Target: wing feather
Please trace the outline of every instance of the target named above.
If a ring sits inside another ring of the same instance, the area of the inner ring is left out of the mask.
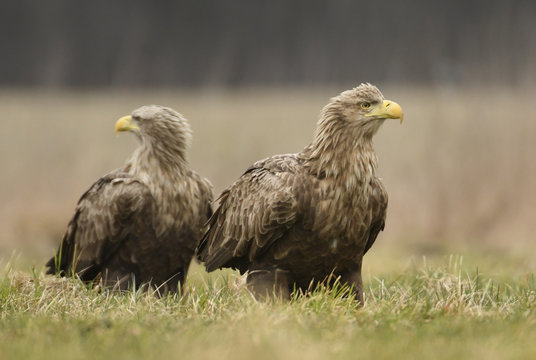
[[[296,161],[292,155],[269,158],[257,163],[250,168],[228,189],[224,191],[220,197],[219,207],[209,221],[209,228],[202,241],[198,250],[199,257],[209,271],[225,266],[230,266],[245,271],[239,264],[245,260],[251,261],[262,254],[268,247],[284,235],[297,219],[297,202],[293,185],[292,163]]]
[[[46,264],[49,268],[48,273],[62,273],[69,274],[73,272],[79,273],[80,277],[89,279],[95,276],[99,269],[117,250],[125,239],[131,234],[147,233],[152,209],[152,196],[147,186],[123,172],[116,171],[101,178],[95,183],[83,194],[78,203],[73,217],[70,222],[57,255]]]
[[[375,241],[379,232],[384,230],[388,200],[388,195],[382,183],[377,179],[373,184],[373,191],[370,200],[372,220],[367,241],[365,245],[364,254],[371,248]]]

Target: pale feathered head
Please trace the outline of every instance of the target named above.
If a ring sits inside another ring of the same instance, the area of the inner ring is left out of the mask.
[[[373,135],[385,119],[399,119],[402,123],[403,117],[403,113],[401,107],[396,103],[389,100],[385,100],[379,89],[373,85],[366,83],[345,91],[331,99],[329,104],[324,107],[319,123],[319,130],[327,126],[334,126],[342,130],[350,131],[354,129],[363,135]]]
[[[143,106],[133,111],[131,115],[125,116],[121,118],[116,122],[115,127],[116,134],[120,132],[127,131],[135,133],[145,146],[149,146],[158,151],[172,152],[174,153],[179,152],[183,157],[191,142],[191,129],[189,123],[181,114],[170,108],[156,105]]]
[[[320,116],[312,143],[304,149],[303,155],[314,174],[335,175],[348,172],[349,167],[354,169],[353,174],[362,174],[362,169],[355,170],[356,166],[359,161],[364,164],[374,164],[375,155],[372,148],[372,137],[386,119],[399,119],[402,123],[403,115],[401,107],[393,101],[385,100],[379,89],[369,83],[359,85],[353,89],[345,91],[333,98],[323,109]]]

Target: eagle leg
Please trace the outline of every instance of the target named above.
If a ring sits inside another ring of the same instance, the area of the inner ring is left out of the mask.
[[[347,284],[350,289],[350,294],[354,294],[356,299],[362,307],[364,305],[363,286],[361,271],[361,265],[359,268],[355,270],[346,272],[342,274],[340,280],[341,284]]]
[[[131,289],[133,285],[137,285],[136,280],[135,274],[129,272],[117,271],[109,271],[107,268],[102,275],[101,281],[102,287],[110,289],[113,291],[123,292],[127,291]]]
[[[167,295],[169,293],[173,294],[177,293],[179,294],[183,294],[183,288],[184,282],[187,272],[181,267],[176,270],[175,274],[168,279],[164,282],[155,284],[156,289],[155,290],[158,296],[162,297]]]
[[[289,279],[289,271],[276,268],[272,270],[256,270],[248,272],[247,281],[247,285],[249,289],[254,295],[257,300],[278,299],[290,300]]]

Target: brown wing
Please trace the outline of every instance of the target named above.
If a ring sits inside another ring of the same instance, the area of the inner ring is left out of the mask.
[[[369,200],[371,206],[372,216],[372,220],[368,238],[365,247],[364,254],[371,248],[374,243],[379,232],[383,230],[385,225],[386,213],[388,201],[388,197],[387,193],[380,180],[376,178],[376,180],[373,184],[373,190],[371,198]]]
[[[250,168],[228,189],[224,191],[220,197],[220,205],[209,221],[209,229],[205,235],[198,249],[198,256],[200,260],[205,262],[206,270],[211,271],[225,266],[235,268],[243,272],[247,270],[246,265],[258,256],[277,240],[282,237],[295,222],[297,217],[297,203],[293,188],[296,179],[293,169],[297,163],[294,155],[281,155],[258,162]]]
[[[69,224],[59,249],[57,255],[47,263],[49,274],[59,273],[65,275],[79,274],[83,280],[90,280],[96,276],[108,259],[114,255],[124,240],[131,235],[140,236],[155,236],[152,227],[152,195],[147,187],[124,172],[116,171],[101,178],[81,197],[76,208],[75,213]]]

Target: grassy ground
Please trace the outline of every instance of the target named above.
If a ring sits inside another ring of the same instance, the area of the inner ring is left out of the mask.
[[[6,267],[0,283],[0,346],[2,359],[41,359],[102,358],[127,359],[160,358],[271,359],[306,358],[313,359],[336,358],[369,358],[426,359],[477,358],[494,359],[513,358],[526,359],[536,357],[536,280],[532,272],[501,272],[492,278],[473,266],[481,261],[475,257],[465,266],[462,257],[451,256],[429,261],[425,259],[406,266],[404,270],[366,279],[366,305],[362,308],[357,307],[354,301],[343,296],[344,289],[333,291],[318,289],[307,297],[297,296],[289,302],[262,303],[255,301],[243,285],[242,279],[232,272],[221,272],[207,276],[199,266],[193,268],[184,296],[159,299],[149,294],[131,292],[123,295],[102,293],[85,287],[75,280],[46,277],[40,273],[17,272]]]

